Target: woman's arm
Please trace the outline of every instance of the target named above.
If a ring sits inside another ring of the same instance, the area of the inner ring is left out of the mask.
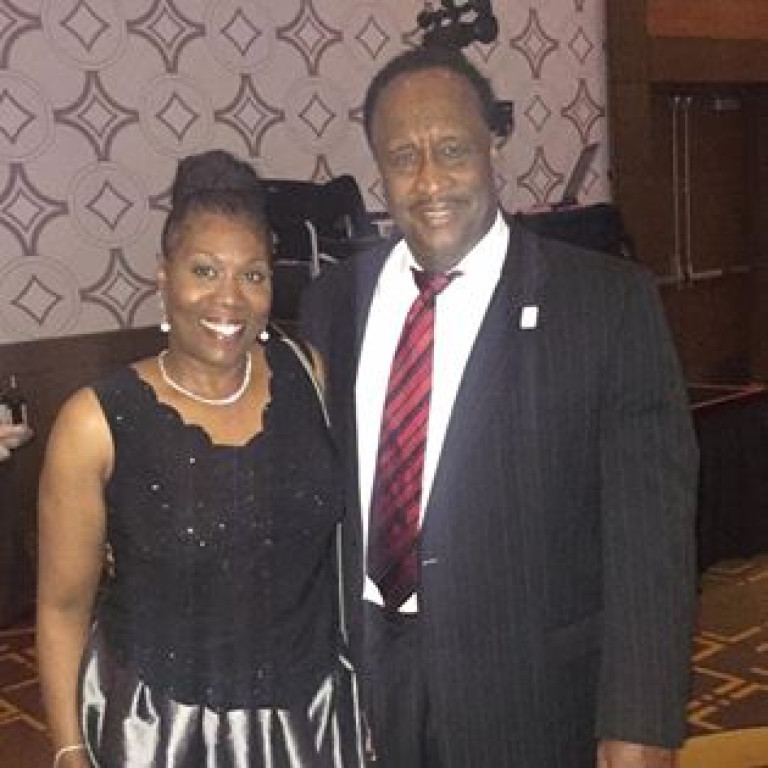
[[[104,487],[112,467],[113,451],[110,431],[93,391],[85,388],[71,397],[63,407],[54,424],[48,443],[39,485],[39,538],[37,644],[41,689],[54,751],[82,742],[77,707],[77,681],[80,662],[90,626],[92,610],[103,564],[105,529]],[[71,768],[89,765],[83,750],[64,753],[58,763],[59,768]]]

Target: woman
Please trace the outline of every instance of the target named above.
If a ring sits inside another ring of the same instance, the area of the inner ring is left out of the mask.
[[[181,162],[162,239],[163,259],[157,278],[167,317],[168,348],[74,394],[63,407],[52,430],[41,479],[38,644],[41,682],[58,768],[233,767],[345,768],[357,763],[355,749],[335,732],[334,686],[338,649],[333,539],[341,508],[332,452],[315,389],[293,345],[266,330],[271,300],[271,234],[265,218],[263,189],[251,167],[216,150]],[[109,566],[104,578],[105,550]]]

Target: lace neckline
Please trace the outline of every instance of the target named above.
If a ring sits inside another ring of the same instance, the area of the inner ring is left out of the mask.
[[[153,406],[170,416],[177,425],[192,434],[198,435],[206,444],[210,448],[220,450],[240,450],[248,448],[255,444],[269,431],[270,409],[273,399],[273,393],[272,386],[274,377],[271,365],[267,365],[269,370],[267,399],[262,410],[261,419],[262,429],[255,432],[244,444],[220,443],[215,441],[203,425],[193,422],[186,421],[183,416],[175,406],[160,399],[151,383],[141,377],[134,366],[128,364],[127,369],[129,374],[138,384],[141,389],[149,398]]]

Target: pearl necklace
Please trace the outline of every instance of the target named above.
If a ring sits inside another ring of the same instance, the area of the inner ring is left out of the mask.
[[[252,365],[251,353],[247,353],[246,358],[246,364],[244,378],[239,388],[232,394],[226,397],[219,399],[207,398],[197,394],[182,386],[171,378],[166,369],[164,359],[168,355],[168,350],[164,350],[158,355],[157,360],[162,379],[169,387],[182,394],[194,401],[204,404],[214,406],[225,406],[233,404],[241,398],[248,388],[251,381]]]

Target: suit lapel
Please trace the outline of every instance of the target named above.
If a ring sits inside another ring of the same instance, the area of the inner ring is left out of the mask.
[[[348,497],[345,530],[345,572],[350,575],[351,600],[358,601],[363,590],[362,524],[359,493],[358,448],[356,421],[355,385],[360,354],[369,310],[380,272],[392,245],[378,250],[356,256],[350,266],[352,285],[348,295],[353,303],[348,312],[339,312],[335,322],[340,325],[338,333],[345,343],[338,345],[338,354],[345,358],[337,370],[343,370],[341,385],[340,412],[344,414],[339,420],[337,432],[339,444],[344,447],[345,481]]]
[[[514,399],[526,349],[526,334],[536,333],[535,329],[521,329],[520,322],[524,307],[538,307],[546,279],[546,271],[536,242],[515,220],[511,220],[509,245],[503,270],[467,362],[448,425],[425,514],[426,521],[430,509],[450,502],[451,479],[460,475],[466,453],[475,451],[478,441],[482,440],[487,425],[498,413],[500,399],[504,408],[515,408]]]
[[[354,504],[359,522],[360,514],[359,497],[358,452],[355,389],[357,371],[367,319],[378,278],[389,250],[383,249],[360,257],[354,263],[354,305],[352,312],[353,335],[347,352],[350,356],[347,381],[350,389],[345,398],[348,409],[345,421],[346,429],[345,444],[347,445],[350,491],[354,490]]]
[[[355,330],[353,352],[354,366],[356,371],[363,341],[369,311],[379,276],[390,252],[393,244],[390,243],[378,250],[362,256],[355,261],[355,306],[354,310]]]

